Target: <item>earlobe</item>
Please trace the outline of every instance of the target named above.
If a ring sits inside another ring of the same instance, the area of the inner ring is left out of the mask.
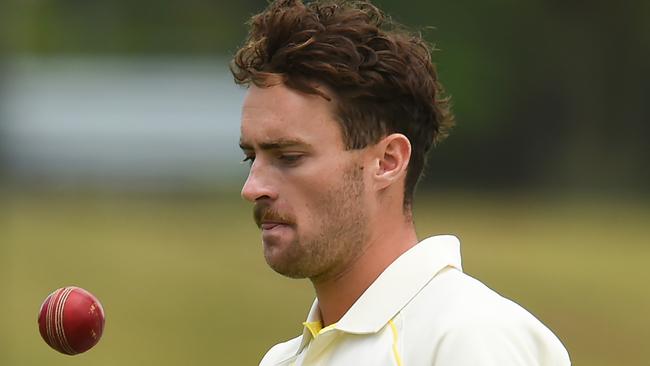
[[[406,171],[410,160],[411,150],[411,144],[407,137],[401,134],[391,134],[380,141],[377,145],[377,154],[378,168],[375,174],[375,178],[381,189],[384,188],[398,181],[406,175]]]

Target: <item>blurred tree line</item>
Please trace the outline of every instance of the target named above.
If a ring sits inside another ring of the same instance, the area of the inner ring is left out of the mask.
[[[506,0],[475,1],[471,0],[421,1],[376,0],[377,4],[399,21],[422,31],[424,36],[439,49],[435,54],[442,80],[453,99],[458,122],[456,130],[432,155],[426,184],[441,186],[461,186],[490,188],[545,187],[569,189],[647,191],[650,186],[650,72],[650,0],[613,1],[541,0],[518,1]],[[6,53],[38,55],[80,54],[89,56],[116,55],[136,56],[161,55],[212,57],[232,55],[245,36],[247,18],[264,7],[267,2],[260,0],[224,1],[187,0],[182,1],[124,0],[98,1],[70,0],[3,0],[0,6],[0,41]]]

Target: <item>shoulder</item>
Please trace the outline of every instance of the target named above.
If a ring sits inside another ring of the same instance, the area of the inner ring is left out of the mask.
[[[482,323],[515,324],[524,322],[540,323],[535,317],[518,304],[502,296],[476,279],[454,268],[449,267],[443,270],[429,282],[407,307],[406,311],[423,312],[440,326],[455,326],[466,323],[473,324]]]
[[[479,281],[453,268],[447,268],[437,275],[403,311],[405,326],[416,333],[419,338],[427,340],[428,345],[434,353],[435,365],[470,365],[474,364],[489,365],[553,365],[563,366],[570,365],[569,357],[563,345],[549,329],[530,313],[518,304],[500,295]]]
[[[297,337],[285,342],[277,344],[270,349],[265,355],[261,361],[259,366],[268,366],[275,365],[284,361],[296,355],[297,351],[301,344],[302,336]]]

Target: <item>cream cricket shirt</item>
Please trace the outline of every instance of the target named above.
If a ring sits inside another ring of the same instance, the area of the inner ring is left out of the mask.
[[[275,346],[262,359],[260,366],[526,366],[570,366],[568,353],[556,336],[531,314],[515,303],[499,295],[477,280],[462,273],[459,242],[454,236],[436,236],[424,240],[402,255],[385,270],[337,323],[321,329],[317,300],[313,303],[301,336]]]

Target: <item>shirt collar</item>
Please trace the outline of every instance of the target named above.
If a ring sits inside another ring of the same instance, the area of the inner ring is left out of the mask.
[[[459,241],[455,236],[447,235],[441,235],[425,239],[404,253],[391,264],[384,271],[362,295],[338,322],[335,328],[348,333],[359,334],[374,333],[378,331],[393,318],[443,269],[449,266],[462,270]],[[321,321],[317,298],[312,305],[306,321],[311,322]],[[303,332],[303,346],[307,344],[312,337],[310,332],[306,327]]]
[[[304,328],[303,329],[303,333],[301,339],[301,343],[298,349],[298,353],[310,342],[312,338],[315,338],[312,332],[306,324],[320,322],[322,325],[322,320],[321,318],[317,299],[315,299],[312,305],[308,314],[307,319],[303,324]]]

